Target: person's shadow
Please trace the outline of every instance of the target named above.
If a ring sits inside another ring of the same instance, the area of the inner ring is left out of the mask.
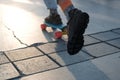
[[[61,68],[59,68],[60,72],[63,70],[64,71],[60,74],[59,72],[55,74],[59,74],[62,78],[63,77],[64,80],[88,80],[86,79],[93,80],[111,80],[103,73],[105,72],[102,72],[99,68],[98,69],[96,65],[94,65],[90,59],[92,59],[92,57],[88,55],[88,54],[83,51],[80,51],[78,54],[74,55],[69,55],[69,53],[67,51],[67,37],[65,41],[61,39],[59,39],[57,43],[55,48],[56,52],[57,53],[54,53],[50,54],[50,58],[51,57],[56,61],[59,66],[61,66]],[[62,80],[61,78],[60,80]],[[66,77],[67,76],[69,77]]]

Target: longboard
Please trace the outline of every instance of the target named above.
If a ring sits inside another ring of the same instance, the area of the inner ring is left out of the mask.
[[[46,30],[47,27],[51,27],[53,29],[54,35],[55,38],[58,39],[62,37],[62,35],[66,35],[67,34],[67,30],[66,26],[65,26],[62,24],[58,25],[54,25],[49,23],[44,22],[44,23],[40,25],[40,26],[42,30]]]

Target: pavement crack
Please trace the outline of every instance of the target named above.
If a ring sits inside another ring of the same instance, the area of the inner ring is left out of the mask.
[[[25,43],[24,43],[16,36],[14,31],[12,31],[14,38],[15,38],[22,44],[26,46],[29,46]]]
[[[24,43],[16,36],[14,31],[8,27],[6,27],[8,26],[4,24],[5,28],[6,28],[10,31],[11,31],[14,37],[19,43],[23,45],[28,46],[26,43]]]

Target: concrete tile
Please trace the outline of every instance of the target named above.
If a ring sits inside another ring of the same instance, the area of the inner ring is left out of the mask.
[[[38,56],[43,55],[42,52],[38,51],[35,47],[30,47],[22,49],[21,49],[10,51],[5,52],[5,53],[10,59],[10,60],[14,61],[28,58]]]
[[[37,74],[30,76],[19,79],[21,80],[34,80],[32,79],[37,80],[39,79],[44,80],[120,80],[120,75],[119,77],[120,72],[120,68],[119,70],[120,65],[119,60],[120,62],[120,52],[107,56],[99,58],[89,61],[81,63],[76,64],[66,67],[60,68],[55,70],[49,71],[42,73]]]
[[[114,47],[104,43],[98,43],[100,44],[96,44],[89,46],[84,47],[83,50],[91,54],[92,55],[97,57],[109,54],[120,51],[120,49]]]
[[[79,62],[87,60],[92,58],[92,57],[85,53],[81,51],[77,54],[72,56],[67,53],[67,51],[63,52],[62,52],[51,54],[50,55],[53,59],[63,66],[76,63]]]
[[[41,45],[37,47],[43,51],[43,52],[47,54],[55,52],[57,52],[62,51],[67,49],[65,48],[67,48],[65,43],[60,41],[61,42],[53,43],[49,43],[42,45]]]
[[[91,36],[101,40],[104,41],[113,39],[118,38],[120,37],[120,35],[117,34],[110,31],[109,32],[105,32],[96,34],[91,35]]]
[[[30,76],[21,78],[20,80],[34,80],[32,79],[36,80],[40,80],[38,79],[43,80],[110,80],[102,71],[97,68],[94,64],[89,61],[90,62],[86,62],[73,65],[67,67],[63,67],[55,70],[49,71],[42,73],[37,74]]]
[[[120,52],[107,56],[103,57],[93,60],[92,63],[96,65],[96,67],[97,67],[105,73],[110,79],[111,80],[120,80]]]
[[[86,45],[95,43],[100,42],[100,41],[96,39],[86,35],[87,36],[84,36],[85,43],[83,44]]]
[[[31,58],[31,59],[19,61],[14,63],[16,64],[16,66],[25,74],[30,74],[39,72],[51,69],[59,67],[59,66],[52,61],[47,57],[46,56],[42,56],[42,57]]]
[[[111,40],[112,41],[107,41],[108,43],[120,48],[120,37],[119,39]]]
[[[19,74],[16,70],[11,63],[6,64],[0,65],[0,80],[6,80],[12,78],[20,76],[19,75]]]
[[[120,29],[114,29],[116,30],[112,30],[112,31],[117,33],[120,34]]]
[[[0,53],[0,64],[4,63],[9,62],[9,61],[5,55],[1,52]]]

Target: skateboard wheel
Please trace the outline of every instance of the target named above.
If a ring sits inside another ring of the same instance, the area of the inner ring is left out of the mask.
[[[60,39],[62,36],[62,32],[61,31],[57,31],[54,33],[54,37],[57,39]]]
[[[41,24],[41,28],[42,30],[46,30],[47,25],[45,24]]]

